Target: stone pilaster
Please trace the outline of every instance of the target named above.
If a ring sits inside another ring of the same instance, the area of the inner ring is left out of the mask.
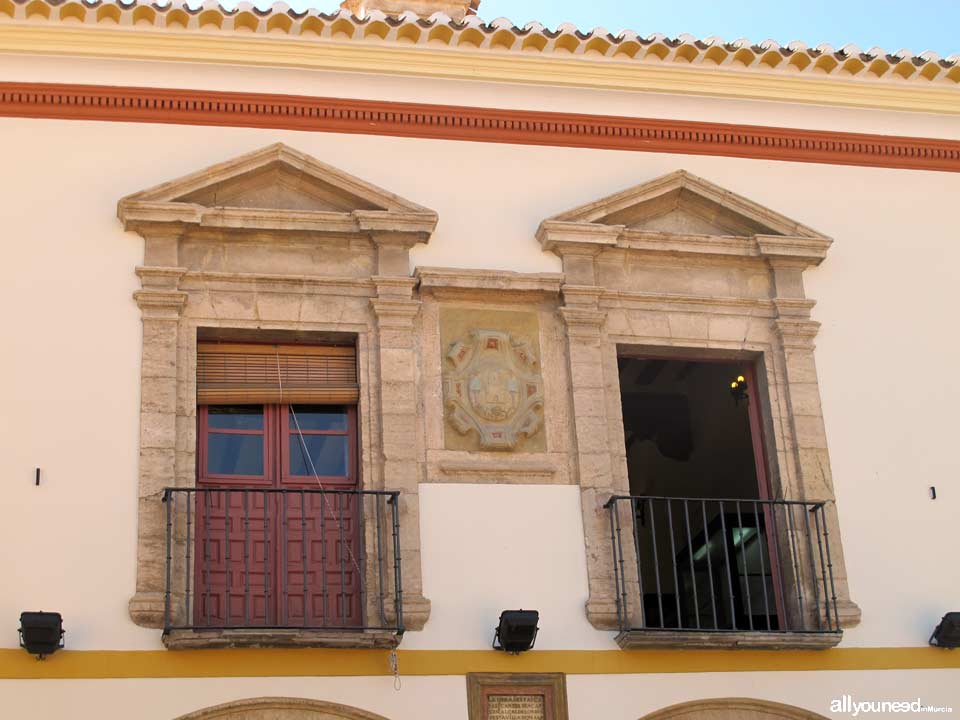
[[[403,579],[403,606],[404,624],[407,630],[421,630],[429,617],[430,601],[423,596],[420,546],[419,485],[421,477],[418,381],[419,353],[416,342],[416,321],[420,311],[420,301],[412,298],[415,279],[407,277],[373,277],[379,294],[370,301],[377,323],[377,346],[380,371],[380,428],[383,489],[400,491],[400,543]]]
[[[784,352],[785,394],[788,401],[793,442],[786,452],[792,452],[796,476],[784,482],[784,491],[794,498],[811,501],[825,501],[826,533],[841,627],[853,627],[859,623],[861,614],[859,607],[850,599],[833,484],[814,355],[814,341],[821,324],[809,318],[813,302],[794,299],[776,299],[778,318],[773,322]]]
[[[129,602],[129,613],[136,624],[159,629],[164,624],[165,556],[165,511],[161,501],[163,489],[174,484],[175,465],[177,371],[177,342],[179,322],[188,294],[177,289],[179,279],[186,269],[174,267],[142,267],[137,269],[143,288],[133,295],[141,310],[143,328],[141,366],[141,389],[137,569],[136,592]]]
[[[626,489],[616,487],[611,450],[615,439],[610,436],[607,409],[607,377],[605,373],[603,331],[606,315],[598,307],[600,291],[597,287],[565,285],[563,289],[565,305],[559,309],[566,327],[567,348],[576,444],[576,465],[579,478],[586,550],[589,593],[586,609],[588,620],[598,629],[618,629],[617,602],[610,531],[610,511],[603,506],[612,495],[624,493]]]

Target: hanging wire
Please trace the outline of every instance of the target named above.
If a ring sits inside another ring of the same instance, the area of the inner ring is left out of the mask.
[[[289,410],[294,421],[301,449],[309,464],[311,472],[321,492],[325,507],[336,520],[338,529],[343,530],[339,515],[335,514],[326,491],[316,470],[312,457],[309,452],[294,408],[291,403]],[[344,543],[351,562],[357,571],[360,582],[364,581],[361,569],[352,549],[352,543]],[[282,377],[279,358],[279,352],[275,350],[280,398],[280,404],[283,405],[283,392]],[[365,511],[358,495],[359,512]],[[343,608],[344,614],[347,608]],[[326,542],[325,538],[321,541]]]

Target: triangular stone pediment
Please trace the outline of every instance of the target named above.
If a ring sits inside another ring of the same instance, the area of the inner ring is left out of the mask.
[[[345,233],[374,231],[412,233],[423,239],[431,233],[437,221],[435,212],[282,144],[275,144],[262,149],[128,196],[120,201],[117,213],[126,226],[141,227],[150,224],[177,222],[186,225],[265,231],[280,230]]]
[[[275,162],[258,169],[191,192],[174,199],[175,202],[194,203],[209,207],[226,207],[259,208],[278,210],[333,212],[350,212],[354,210],[386,210],[385,203],[374,202],[374,198],[365,197],[309,174],[304,173],[282,162]]]
[[[597,249],[607,246],[654,251],[753,256],[787,254],[805,258],[815,263],[822,259],[832,240],[820,233],[783,215],[683,170],[670,174],[557,215],[541,223],[538,236],[544,249],[560,253]]]

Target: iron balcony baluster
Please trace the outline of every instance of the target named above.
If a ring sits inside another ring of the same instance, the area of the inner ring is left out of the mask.
[[[164,623],[165,629],[170,627],[172,621],[171,616],[171,607],[172,545],[171,541],[172,529],[172,510],[173,498],[167,490],[163,495],[163,500],[165,504],[166,520],[166,558],[165,562],[166,586],[164,596],[164,603],[165,607],[164,618]]]
[[[397,625],[396,629],[398,634],[402,636],[405,630],[403,618],[403,604],[400,537],[399,506],[399,492],[391,492],[388,497],[392,512],[393,534],[395,587]]]
[[[185,617],[188,618],[192,617],[191,597],[191,578],[193,574],[193,569],[191,561],[191,557],[192,539],[191,535],[193,498],[189,496],[184,498],[186,509],[186,528],[185,551],[185,566],[184,570],[185,584]]]
[[[778,629],[790,630],[790,613],[786,603],[787,594],[783,577],[784,573],[782,568],[774,565],[772,560],[771,562],[774,572],[777,578],[780,592],[778,606]],[[771,530],[773,542],[773,547],[780,550],[780,540],[781,536],[778,528],[777,517],[777,510],[780,505],[771,503],[769,510],[772,528]],[[778,560],[782,561],[782,553],[779,552],[775,554]]]
[[[709,586],[714,630],[719,629],[715,595],[711,553],[708,544],[706,555],[707,559]],[[709,543],[709,535],[707,523],[707,516],[706,501],[701,499],[701,508],[704,536]]]
[[[701,628],[699,599],[698,595],[696,574],[695,567],[689,513],[689,501],[685,498],[683,499],[684,519],[688,545],[687,546],[690,566],[691,584],[693,595],[693,604],[695,624],[697,629]]]
[[[724,554],[729,594],[730,618],[732,629],[736,629],[736,609],[729,552],[729,544],[727,534],[724,506],[723,501],[719,501],[719,515],[721,522],[722,533],[721,537]]]
[[[646,499],[650,512],[650,516],[654,571],[657,591],[657,599],[660,623],[660,627],[664,628],[665,621],[662,594],[659,563],[659,556],[657,546],[657,537],[655,517],[655,509],[652,499],[648,498]]]
[[[750,576],[746,552],[743,552],[739,554],[742,560],[743,570],[743,580],[746,593],[746,599],[748,626],[750,630],[754,630],[753,619],[752,601],[750,587]],[[740,544],[744,546],[746,542],[745,537],[745,529],[742,518],[741,502],[737,500],[736,508]],[[738,559],[738,571],[741,563]]]
[[[758,540],[761,544],[759,552],[762,582],[762,587],[764,602],[764,608],[766,627],[767,631],[772,630],[771,615],[769,604],[767,582],[766,564],[764,559],[767,552],[767,540],[765,532],[761,532],[760,514],[758,508],[757,501],[752,502],[754,514],[755,524]]]
[[[681,593],[678,576],[673,522],[672,518],[673,510],[671,502],[672,498],[665,498],[665,506],[667,511],[668,527],[668,531],[670,542],[671,558],[675,587],[675,595],[678,627],[682,628],[683,622],[683,617],[680,602]]]

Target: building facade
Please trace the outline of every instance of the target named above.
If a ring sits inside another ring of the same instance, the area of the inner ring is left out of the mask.
[[[960,74],[957,58],[722,43],[482,21],[468,0],[345,3],[339,12],[0,0],[0,113],[7,318],[3,425],[5,494],[0,692],[4,716],[190,718],[555,718],[809,718],[854,716],[861,701],[906,714],[957,707],[957,655],[928,643],[935,626],[960,602],[960,571],[954,561],[953,413],[960,399],[951,311],[957,306]],[[39,662],[18,645],[17,621],[23,611],[61,612],[65,646]],[[510,653],[530,614],[538,611],[533,649]]]

